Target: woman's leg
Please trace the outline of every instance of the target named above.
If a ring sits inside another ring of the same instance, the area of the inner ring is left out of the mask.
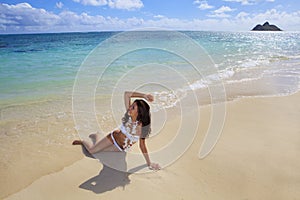
[[[109,134],[101,140],[95,142],[97,143],[93,144],[89,142],[84,140],[80,141],[81,140],[75,140],[73,143],[73,145],[84,145],[89,152],[89,153],[93,154],[98,152],[108,147],[113,144],[110,134]]]
[[[94,144],[98,143],[101,139],[101,138],[98,132],[94,133],[93,133],[88,136],[92,139],[93,143]]]

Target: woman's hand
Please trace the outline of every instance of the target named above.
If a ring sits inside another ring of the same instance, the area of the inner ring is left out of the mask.
[[[144,99],[150,102],[153,102],[154,100],[154,99],[153,95],[149,94],[145,94],[144,97]]]
[[[150,171],[151,170],[155,170],[156,171],[161,169],[160,165],[156,163],[151,163],[149,166]]]

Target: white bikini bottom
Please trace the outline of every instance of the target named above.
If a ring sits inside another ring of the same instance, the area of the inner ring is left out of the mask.
[[[113,135],[113,132],[110,134],[114,145],[118,148],[119,151],[123,152],[124,151],[118,144],[115,139]]]

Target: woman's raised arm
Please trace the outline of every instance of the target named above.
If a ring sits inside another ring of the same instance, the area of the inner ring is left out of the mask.
[[[143,98],[148,101],[151,102],[155,99],[154,98],[151,94],[147,94],[136,92],[125,91],[124,96],[124,101],[126,109],[127,110],[128,110],[130,106],[130,102],[131,98],[135,98],[133,97],[139,98]]]

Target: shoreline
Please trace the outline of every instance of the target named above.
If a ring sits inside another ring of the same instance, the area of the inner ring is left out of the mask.
[[[200,145],[203,140],[205,131],[208,127],[210,113],[209,106],[201,107],[202,121],[200,121],[200,129],[193,143],[184,154],[173,164],[156,173],[138,174],[129,175],[130,184],[118,180],[117,184],[111,183],[107,185],[100,181],[103,177],[101,165],[98,161],[87,158],[81,159],[57,172],[41,177],[20,191],[7,197],[7,199],[27,199],[38,198],[49,199],[58,198],[62,199],[67,198],[80,199],[84,198],[97,199],[102,196],[111,199],[119,199],[121,194],[126,199],[132,198],[136,190],[139,195],[150,192],[154,195],[146,199],[160,198],[171,199],[178,197],[192,199],[200,196],[206,199],[239,199],[243,198],[256,199],[269,199],[296,198],[300,193],[297,189],[299,187],[300,173],[296,171],[300,166],[300,154],[297,150],[297,141],[300,141],[298,120],[300,115],[300,108],[298,103],[300,98],[300,91],[292,95],[279,97],[247,98],[227,102],[227,115],[223,132],[217,144],[211,153],[201,161],[198,157]],[[94,186],[90,185],[84,189],[79,187],[82,183],[86,183],[93,176],[96,181]],[[108,188],[104,191],[101,190],[100,186]],[[79,149],[74,147],[75,152]],[[177,191],[176,188],[183,188]]]

